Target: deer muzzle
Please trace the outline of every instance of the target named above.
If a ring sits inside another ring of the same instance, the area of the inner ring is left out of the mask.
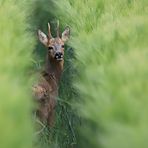
[[[63,53],[61,52],[57,52],[55,55],[55,59],[58,60],[62,60],[63,58]]]

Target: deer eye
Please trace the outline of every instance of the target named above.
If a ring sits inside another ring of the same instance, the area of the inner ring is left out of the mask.
[[[49,45],[48,50],[52,50],[53,48],[54,47],[50,46]]]
[[[64,48],[66,46],[63,45],[60,47]]]

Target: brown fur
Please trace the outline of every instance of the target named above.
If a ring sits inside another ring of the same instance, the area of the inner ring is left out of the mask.
[[[58,87],[60,78],[63,70],[63,66],[64,62],[63,60],[59,61],[57,61],[48,55],[46,60],[46,64],[45,71],[44,70],[41,74],[41,77],[39,83],[35,86],[33,87],[34,95],[38,102],[38,106],[39,104],[37,111],[37,115],[43,123],[46,123],[51,126],[53,125],[54,119],[55,110],[56,102],[58,95]]]
[[[50,31],[50,24],[48,24],[48,37],[42,32],[39,29],[38,33],[39,39],[46,47],[53,47],[53,50],[49,50],[47,54],[45,70],[41,73],[41,77],[38,84],[33,87],[34,97],[36,100],[38,104],[37,113],[37,115],[41,121],[41,122],[46,123],[50,126],[52,126],[54,122],[55,110],[58,94],[58,90],[60,78],[63,70],[64,59],[56,60],[55,58],[55,54],[58,52],[62,53],[63,57],[64,55],[64,48],[62,47],[64,44],[64,43],[68,38],[69,28],[66,29],[63,33],[61,39],[59,36],[56,38],[52,38]]]

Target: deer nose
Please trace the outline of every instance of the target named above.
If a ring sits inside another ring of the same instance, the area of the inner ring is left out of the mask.
[[[59,60],[63,58],[63,53],[61,52],[57,52],[55,55],[55,59]]]

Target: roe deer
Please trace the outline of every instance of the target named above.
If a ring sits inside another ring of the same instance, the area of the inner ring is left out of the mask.
[[[58,87],[61,75],[63,70],[64,58],[64,43],[69,39],[70,33],[70,28],[68,27],[67,26],[62,34],[62,37],[60,37],[59,28],[59,24],[58,22],[57,29],[57,37],[55,38],[52,37],[50,29],[50,25],[48,22],[48,35],[44,34],[41,30],[38,30],[38,37],[41,43],[47,47],[47,53],[46,60],[45,69],[41,74],[41,78],[39,82],[36,86],[33,87],[34,94],[37,101],[39,105],[37,111],[37,115],[41,121],[41,122],[46,123],[50,126],[52,126],[54,121],[54,115],[56,103],[56,99],[58,95]]]

